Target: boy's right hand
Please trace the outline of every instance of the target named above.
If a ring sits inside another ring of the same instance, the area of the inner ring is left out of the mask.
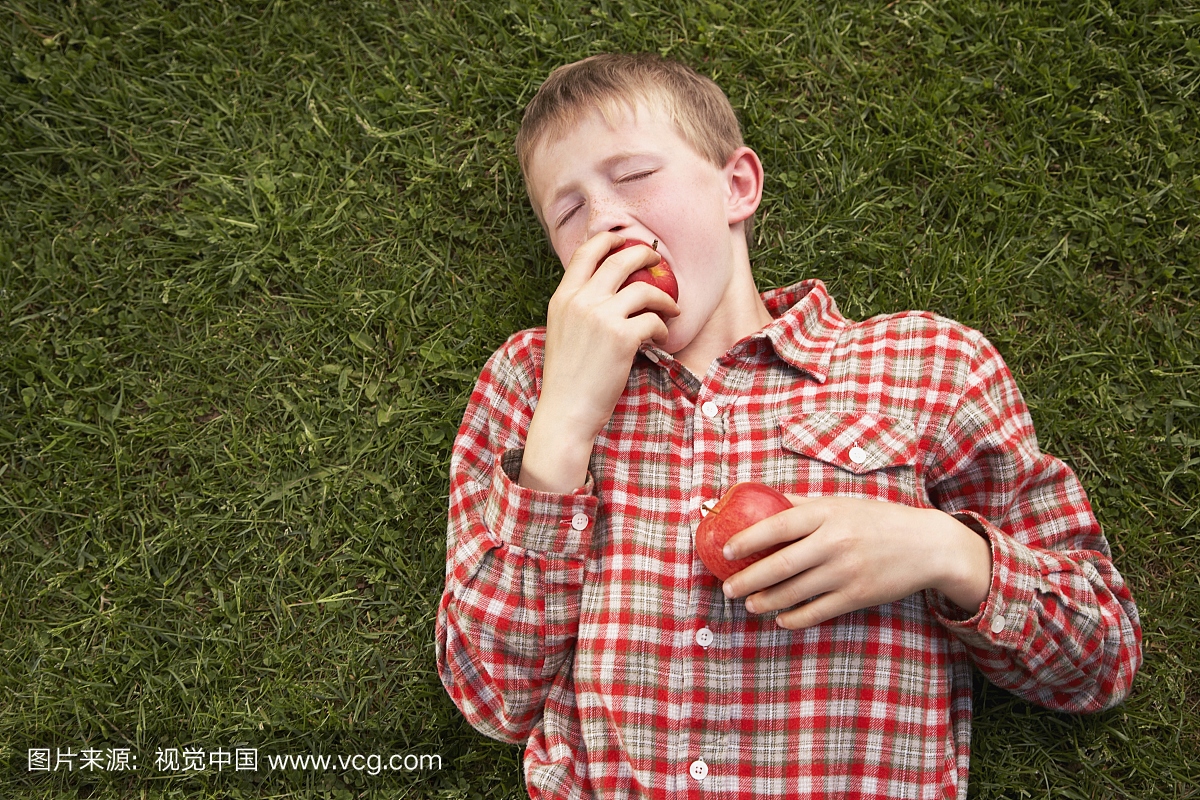
[[[678,316],[680,307],[663,291],[641,281],[620,289],[626,278],[641,267],[657,264],[662,258],[648,246],[627,248],[605,260],[607,254],[625,241],[625,236],[603,231],[581,244],[566,266],[561,283],[549,302],[544,364],[541,391],[527,437],[519,484],[530,488],[566,493],[584,484],[594,438],[607,423],[627,383],[632,363],[641,344],[648,341],[664,342],[669,332],[663,319]]]

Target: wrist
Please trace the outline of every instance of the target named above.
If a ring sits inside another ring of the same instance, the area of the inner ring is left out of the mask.
[[[588,436],[579,433],[580,428],[561,423],[561,418],[554,417],[540,405],[535,411],[527,434],[518,484],[530,489],[561,494],[568,494],[586,483],[594,435]]]
[[[939,579],[933,588],[946,596],[949,600],[972,616],[982,607],[990,592],[992,560],[990,544],[987,538],[966,525],[950,514],[939,510],[933,512],[939,515],[938,526],[941,535],[934,538],[941,543],[940,551],[943,561]]]

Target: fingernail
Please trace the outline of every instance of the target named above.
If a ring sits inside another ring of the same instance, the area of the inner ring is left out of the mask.
[[[722,590],[726,597],[730,598],[734,598],[734,593],[732,588],[727,581],[722,586]]]
[[[726,560],[734,560],[734,553],[732,547],[726,544],[723,549],[723,555]]]

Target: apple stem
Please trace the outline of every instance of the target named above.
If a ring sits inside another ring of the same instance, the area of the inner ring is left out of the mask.
[[[652,245],[651,244],[652,249],[656,251],[657,247],[658,241],[657,239],[654,239]]]

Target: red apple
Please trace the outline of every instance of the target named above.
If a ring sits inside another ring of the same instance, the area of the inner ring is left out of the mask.
[[[647,282],[667,293],[674,301],[678,302],[678,285],[674,274],[665,260],[661,260],[658,264],[648,267],[640,268],[632,273],[619,288],[623,288],[634,282]],[[652,246],[640,240],[630,239],[609,252],[600,263],[615,253],[633,246],[646,245],[656,249],[657,239]]]
[[[702,561],[710,571],[723,581],[753,563],[782,548],[785,544],[778,544],[736,560],[726,560],[722,552],[725,544],[732,536],[755,523],[793,507],[786,496],[772,488],[761,483],[743,482],[732,486],[700,522],[695,535],[696,548]]]

